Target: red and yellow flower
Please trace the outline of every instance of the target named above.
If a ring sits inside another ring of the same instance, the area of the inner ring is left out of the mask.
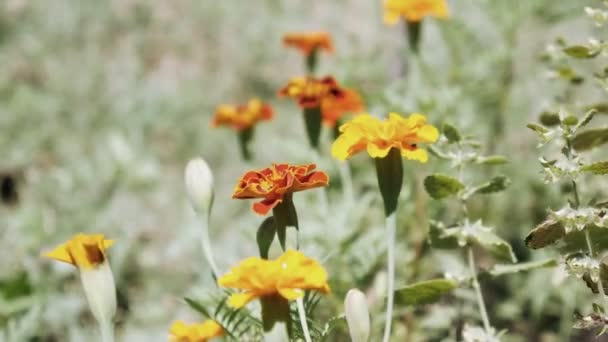
[[[314,171],[317,165],[313,164],[294,165],[284,164],[272,164],[271,167],[259,170],[249,171],[242,176],[234,191],[232,198],[242,199],[259,198],[263,198],[263,200],[253,204],[253,211],[263,216],[283,201],[284,196],[300,191],[314,188],[327,186],[329,179],[327,174],[321,171]]]
[[[384,0],[384,21],[388,24],[395,24],[402,17],[409,22],[416,22],[420,21],[427,16],[433,16],[439,18],[445,18],[449,16],[449,12],[446,0]]]
[[[330,293],[330,288],[327,282],[327,271],[315,260],[307,257],[301,252],[293,250],[288,250],[274,260],[268,260],[256,257],[247,258],[234,267],[226,274],[218,279],[218,285],[222,287],[238,289],[242,292],[231,295],[228,301],[228,305],[234,308],[241,308],[251,301],[259,297],[274,296],[278,295],[287,300],[295,300],[303,296],[305,290],[313,290],[323,293]]]
[[[329,98],[341,98],[344,94],[344,90],[333,77],[329,76],[322,78],[317,78],[310,76],[304,77],[296,77],[291,79],[286,86],[281,89],[278,94],[281,96],[289,97],[295,99],[302,108],[312,108],[320,106],[323,101]]]
[[[45,254],[46,257],[74,265],[80,269],[91,270],[104,263],[106,259],[106,249],[113,245],[113,240],[105,239],[104,234],[77,234],[71,239],[50,252]]]
[[[216,127],[221,126],[229,126],[238,131],[242,131],[250,128],[260,121],[265,120],[270,120],[273,116],[273,112],[272,108],[269,104],[265,103],[258,99],[254,98],[244,105],[219,105],[216,110],[214,117],[212,121],[212,126]]]
[[[324,50],[329,53],[332,53],[334,49],[331,37],[327,32],[295,32],[293,33],[288,33],[283,36],[283,44],[289,47],[293,47],[301,51],[304,55],[308,55],[317,50]]]
[[[332,146],[332,154],[336,159],[344,160],[365,149],[372,158],[384,158],[392,148],[398,149],[404,158],[416,160],[425,163],[428,159],[427,151],[419,147],[419,143],[431,143],[437,141],[439,134],[437,128],[426,123],[426,117],[421,114],[412,114],[407,119],[395,113],[390,113],[388,119],[382,120],[368,114],[361,114],[340,127],[340,134]]]
[[[322,116],[323,124],[330,127],[334,127],[337,123],[344,115],[349,113],[354,114],[358,114],[364,110],[364,104],[362,98],[356,90],[347,88],[343,90],[342,96],[338,97],[333,96],[325,97],[321,103]]]
[[[187,324],[181,321],[175,321],[172,325],[169,332],[170,333],[169,340],[171,342],[206,342],[216,337],[224,336],[224,330],[220,324],[212,320],[206,320],[205,322],[192,324]]]

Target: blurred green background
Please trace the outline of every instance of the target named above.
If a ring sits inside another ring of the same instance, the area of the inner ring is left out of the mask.
[[[546,208],[558,209],[564,202],[560,187],[542,183],[535,137],[524,126],[553,104],[566,85],[550,77],[550,68],[539,58],[558,36],[575,43],[601,33],[584,14],[583,7],[593,1],[552,1],[448,0],[452,16],[446,21],[425,20],[419,59],[408,53],[403,25],[384,26],[380,1],[354,0],[266,1],[150,1],[132,0],[86,1],[3,0],[0,4],[0,176],[15,182],[17,197],[5,198],[0,207],[0,341],[87,341],[96,332],[74,269],[42,259],[39,255],[78,232],[100,232],[117,241],[109,253],[120,292],[119,341],[165,341],[171,321],[201,319],[181,300],[185,296],[202,296],[214,286],[199,246],[198,223],[184,193],[183,168],[188,160],[200,155],[210,163],[216,178],[211,233],[218,264],[224,270],[246,256],[256,255],[255,230],[263,219],[249,211],[250,202],[229,199],[235,183],[245,170],[265,167],[271,162],[309,162],[312,157],[307,147],[300,110],[291,101],[275,97],[289,77],[304,74],[304,64],[298,52],[282,47],[281,36],[290,31],[324,30],[332,34],[337,52],[320,57],[320,74],[329,74],[363,93],[369,112],[377,114],[423,112],[437,126],[446,121],[482,140],[484,152],[506,155],[511,163],[499,170],[511,178],[513,186],[490,201],[479,200],[473,204],[472,216],[496,227],[497,233],[511,242],[521,262],[557,254],[529,251],[522,242],[527,232],[545,217]],[[357,195],[362,204],[358,211],[343,212],[339,187],[330,188],[330,211],[336,220],[318,217],[314,193],[297,195],[296,202],[303,225],[303,250],[325,262],[334,292],[324,300],[320,319],[341,313],[342,296],[353,286],[373,292],[383,267],[382,212],[370,160],[362,156],[352,160]],[[572,312],[590,306],[590,292],[576,280],[559,281],[553,268],[481,281],[495,327],[509,329],[508,341],[582,341],[589,334],[570,331]],[[432,172],[451,172],[447,163],[434,159],[425,165],[407,162],[399,243],[410,246],[397,265],[398,284],[425,279],[462,268],[460,255],[424,249],[428,218],[450,217],[451,208],[432,201],[421,188],[422,178]],[[255,95],[275,105],[275,120],[258,125],[252,147],[255,157],[250,163],[241,161],[234,132],[209,127],[216,104],[244,102]],[[462,299],[472,292],[464,289],[444,302],[423,308],[405,308],[395,327],[396,341],[448,341]],[[605,96],[590,81],[574,88],[572,98],[579,104],[598,102]],[[329,138],[319,167],[338,180],[335,163],[328,157]],[[582,190],[589,197],[606,189],[599,179],[590,179]],[[337,328],[332,340],[347,341],[346,327]],[[420,257],[420,272],[406,266],[411,259]],[[376,298],[375,312],[379,318],[383,301]],[[492,264],[491,257],[479,261],[482,268]],[[422,256],[415,256],[412,246],[419,246]],[[483,177],[483,169],[469,177]],[[373,334],[380,336],[379,321]]]

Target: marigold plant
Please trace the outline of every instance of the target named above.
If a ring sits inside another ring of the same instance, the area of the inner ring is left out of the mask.
[[[45,254],[46,257],[70,264],[82,269],[93,269],[106,261],[106,249],[110,247],[114,242],[105,238],[103,234],[78,234],[68,241],[49,252]]]
[[[259,170],[249,171],[242,176],[239,182],[236,186],[232,198],[239,199],[263,198],[262,201],[254,203],[252,208],[254,212],[263,215],[281,203],[286,195],[296,192],[314,188],[327,186],[329,179],[328,175],[322,171],[314,171],[317,165],[313,164],[294,165],[286,164],[272,164],[270,167]]]

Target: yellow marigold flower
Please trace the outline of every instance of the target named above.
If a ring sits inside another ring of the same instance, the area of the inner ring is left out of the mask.
[[[169,342],[206,342],[216,337],[224,336],[224,330],[222,326],[215,321],[211,320],[206,320],[205,322],[192,324],[186,324],[180,320],[173,323],[170,329],[170,333]]]
[[[448,17],[449,13],[446,0],[385,0],[384,5],[384,21],[388,24],[394,24],[398,21],[400,17],[404,17],[408,22],[417,22],[422,20],[426,16],[433,16],[439,18],[444,18]]]
[[[273,111],[271,106],[254,97],[245,105],[219,105],[216,110],[215,115],[212,121],[212,126],[216,127],[224,125],[229,126],[238,131],[246,130],[254,126],[258,122],[264,120],[270,120],[273,116]]]
[[[329,76],[320,79],[310,76],[305,77],[296,77],[291,79],[286,86],[279,91],[279,96],[283,96],[290,97],[298,101],[299,105],[303,108],[312,108],[320,106],[323,100],[329,97],[342,97],[344,92],[344,91],[333,77]]]
[[[285,46],[297,48],[305,55],[309,55],[318,49],[322,49],[329,53],[333,53],[333,45],[331,37],[327,32],[298,32],[296,33],[288,33],[283,36],[283,42]]]
[[[235,188],[232,198],[239,199],[264,198],[259,202],[254,203],[252,207],[253,211],[263,216],[283,201],[284,196],[292,193],[314,188],[328,186],[329,176],[324,171],[315,171],[316,165],[314,164],[293,165],[287,164],[273,164],[268,168],[249,171],[242,176]]]
[[[105,239],[104,234],[77,234],[70,240],[54,249],[53,251],[45,254],[46,257],[71,264],[81,269],[89,270],[95,268],[106,260],[106,249],[110,247],[113,243],[113,240]]]
[[[418,144],[436,142],[439,136],[439,132],[434,126],[426,124],[425,116],[417,113],[405,118],[395,113],[390,113],[388,119],[382,121],[368,114],[361,114],[340,127],[341,134],[332,145],[332,155],[339,160],[344,160],[365,149],[372,158],[383,158],[388,154],[391,148],[399,149],[402,156],[408,159],[417,160],[424,163],[429,159],[426,150],[419,148]]]
[[[330,293],[330,288],[327,282],[327,274],[324,268],[316,261],[307,257],[299,251],[288,250],[275,260],[267,260],[256,257],[251,257],[244,260],[228,273],[218,279],[218,286],[243,290],[242,292],[231,295],[228,301],[229,305],[234,308],[240,308],[256,298],[270,296],[279,295],[287,300],[296,300],[304,295],[304,290],[314,290],[324,293]]]
[[[339,97],[332,96],[324,98],[321,104],[322,116],[323,124],[330,127],[334,127],[339,120],[347,113],[358,114],[364,110],[364,104],[362,98],[356,90],[347,88],[343,90],[343,95]]]

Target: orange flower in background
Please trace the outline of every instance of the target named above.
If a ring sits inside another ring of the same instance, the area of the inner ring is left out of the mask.
[[[245,105],[219,105],[216,110],[215,115],[212,121],[212,126],[216,127],[224,125],[229,126],[238,131],[246,130],[254,126],[258,122],[264,120],[270,120],[273,116],[273,111],[271,106],[258,99],[252,99]]]
[[[228,305],[234,308],[241,308],[254,299],[261,297],[279,295],[287,300],[295,300],[304,296],[304,290],[314,290],[323,293],[330,293],[330,288],[327,282],[327,271],[315,260],[307,257],[301,252],[293,250],[288,250],[274,260],[267,260],[257,257],[251,257],[244,260],[238,265],[234,267],[226,274],[218,279],[218,286],[243,290],[243,292],[231,295],[228,301]]]
[[[352,89],[344,89],[342,97],[328,97],[324,98],[321,104],[322,116],[323,124],[330,127],[334,127],[339,120],[347,113],[357,114],[364,110],[364,104],[362,98],[356,90]]]
[[[426,16],[433,16],[439,18],[444,18],[448,17],[449,13],[446,0],[384,0],[384,21],[388,24],[396,24],[401,16],[402,17],[409,22],[417,22],[422,20]]]
[[[292,78],[285,87],[279,91],[279,96],[283,96],[290,97],[298,101],[299,105],[303,108],[312,108],[320,106],[323,100],[332,97],[337,98],[342,97],[344,93],[344,89],[340,87],[336,80],[332,76],[327,76],[321,79],[309,76],[305,77],[300,77]]]
[[[314,188],[326,186],[328,185],[329,178],[326,173],[319,171],[314,171],[317,165],[313,164],[296,165],[282,164],[272,164],[271,167],[256,171],[249,171],[242,176],[233,193],[232,198],[239,199],[263,198],[263,200],[253,204],[253,211],[263,216],[283,201],[284,196],[291,193]]]
[[[224,336],[224,329],[216,321],[210,320],[206,320],[205,322],[192,324],[187,324],[181,321],[177,321],[173,323],[169,331],[170,335],[169,342],[206,342],[216,337]]]
[[[341,133],[332,146],[332,154],[336,159],[344,160],[365,149],[372,158],[383,158],[388,154],[391,148],[396,148],[400,150],[402,156],[408,159],[417,160],[424,163],[429,159],[426,150],[420,148],[417,144],[436,142],[439,136],[439,132],[434,126],[426,124],[426,117],[421,114],[412,114],[407,119],[395,113],[390,113],[389,118],[383,121],[368,114],[363,114],[356,117],[351,121],[344,124],[339,129]]]
[[[333,45],[331,37],[327,32],[298,32],[296,33],[288,33],[283,36],[283,42],[285,46],[292,47],[299,49],[303,54],[308,55],[318,49],[322,49],[329,53],[333,53]]]

